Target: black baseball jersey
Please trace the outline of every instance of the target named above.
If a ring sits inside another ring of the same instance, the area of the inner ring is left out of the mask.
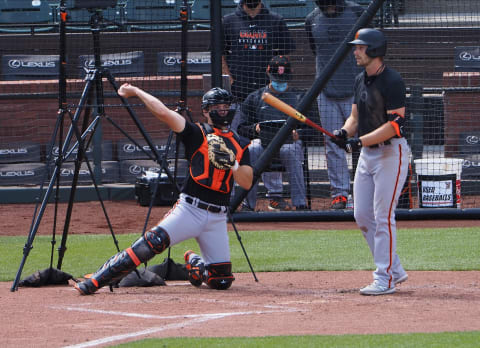
[[[388,122],[387,111],[400,108],[405,106],[406,98],[406,89],[403,80],[398,72],[386,66],[384,71],[378,75],[368,77],[365,71],[356,76],[354,87],[354,102],[357,106],[358,112],[358,136],[362,136],[371,132]]]
[[[286,55],[295,49],[295,45],[291,37],[283,17],[273,12],[271,12],[263,5],[260,13],[253,18],[249,17],[243,9],[240,4],[233,13],[228,14],[223,17],[223,43],[224,53],[229,69],[234,81],[231,87],[232,94],[242,102],[252,91],[266,85],[269,81],[266,71],[267,66],[271,58],[275,55]]]
[[[191,196],[196,197],[203,201],[217,205],[229,206],[230,202],[230,194],[233,183],[233,176],[229,176],[227,185],[229,186],[228,192],[223,192],[223,189],[215,189],[206,182],[192,177],[192,173],[197,173],[200,171],[208,171],[208,168],[189,168],[189,173],[181,191]],[[204,134],[206,130],[199,124],[186,122],[185,129],[178,134],[185,146],[185,154],[190,163],[190,166],[194,165],[198,166],[200,162],[196,160],[192,161],[194,157],[199,155],[206,141]],[[239,144],[244,151],[239,163],[242,165],[250,165],[250,161],[248,149],[248,143],[243,142],[236,134],[229,131],[226,135],[233,137]],[[233,148],[232,149],[237,155],[237,151]]]

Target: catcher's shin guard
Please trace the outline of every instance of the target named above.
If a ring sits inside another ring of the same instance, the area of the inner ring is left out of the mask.
[[[126,276],[140,264],[147,261],[167,248],[170,243],[170,239],[166,231],[157,226],[133,243],[131,247],[123,251],[118,253],[111,258],[96,272],[87,280],[75,284],[75,288],[83,295],[88,295],[93,293],[105,285],[110,284],[119,280]]]
[[[184,257],[186,264],[187,275],[190,282],[193,286],[199,287],[205,279],[205,264],[202,258],[191,250],[188,250],[184,255]]]
[[[225,290],[229,288],[235,279],[231,271],[232,267],[231,262],[225,262],[221,263],[213,263],[206,266],[207,274],[206,282],[209,287],[213,289],[221,290]]]

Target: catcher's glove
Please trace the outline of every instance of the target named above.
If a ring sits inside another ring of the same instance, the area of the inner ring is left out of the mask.
[[[236,160],[234,152],[230,149],[227,146],[222,138],[215,134],[211,133],[207,135],[209,161],[212,163],[215,168],[223,170],[227,170],[232,168],[235,164]]]

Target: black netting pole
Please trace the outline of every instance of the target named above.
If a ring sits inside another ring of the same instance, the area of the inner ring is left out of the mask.
[[[211,87],[222,87],[222,55],[223,51],[222,44],[222,24],[221,1],[215,0],[210,0],[210,14],[211,36],[210,34],[211,42]]]
[[[360,29],[369,25],[376,13],[383,4],[385,0],[373,0],[365,11],[357,21],[320,74],[311,87],[301,100],[297,108],[298,111],[303,114],[309,109],[311,104],[323,89],[338,67],[349,53],[351,48],[348,42],[353,40],[356,32]],[[296,119],[289,118],[285,124],[278,132],[257,161],[254,167],[254,174],[253,183],[257,182],[261,174],[268,166],[273,156],[280,148],[289,136],[297,123]],[[231,203],[231,211],[234,211],[246,196],[248,191],[241,188],[235,191],[237,192]]]

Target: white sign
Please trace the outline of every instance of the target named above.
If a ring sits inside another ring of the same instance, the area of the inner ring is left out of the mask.
[[[422,207],[453,207],[456,198],[454,194],[454,189],[452,186],[452,180],[443,180],[439,181],[421,181],[421,188]]]

